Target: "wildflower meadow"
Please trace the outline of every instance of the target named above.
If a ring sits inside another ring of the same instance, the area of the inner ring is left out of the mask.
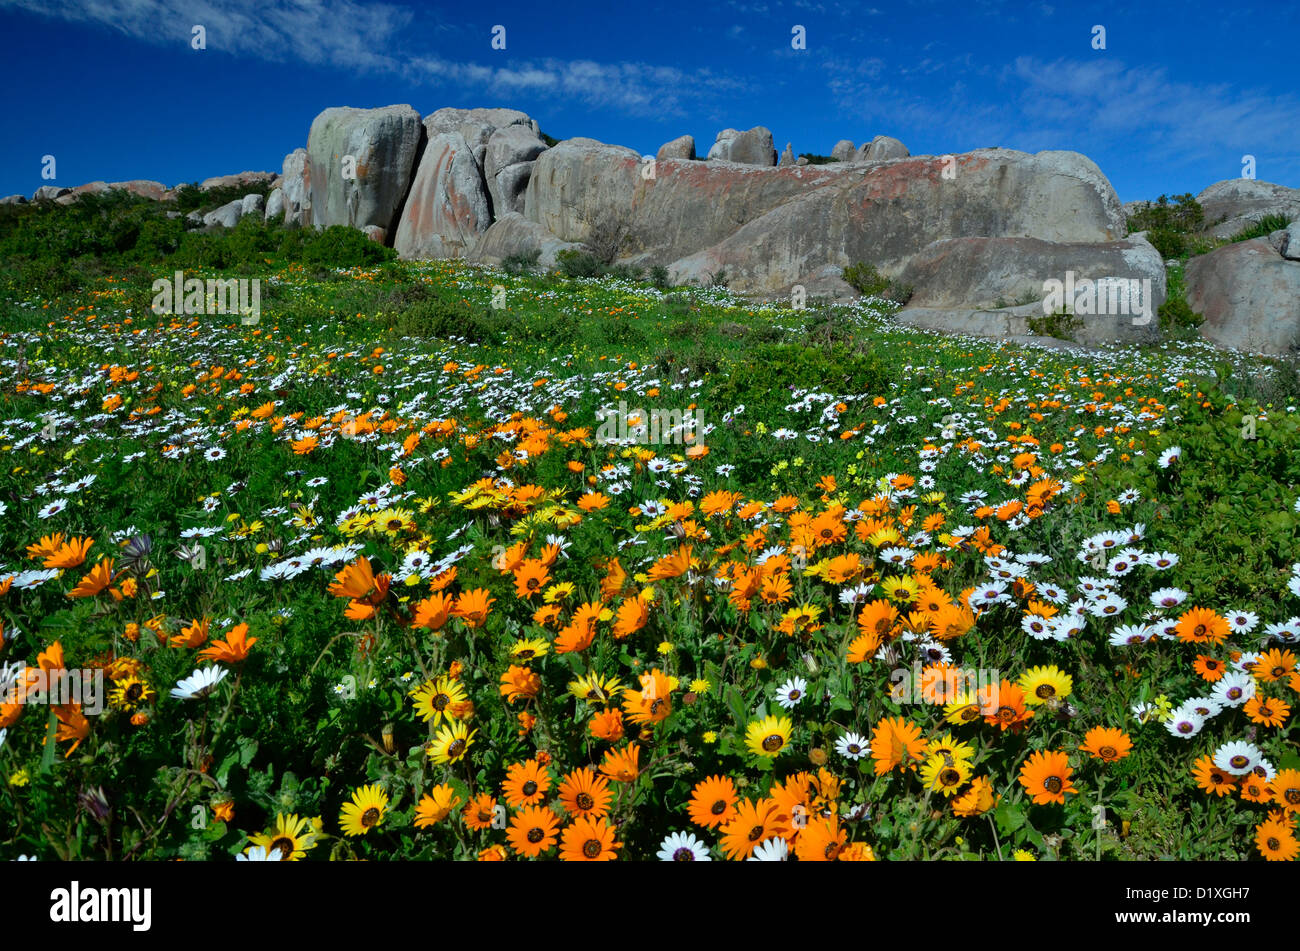
[[[734,861],[1296,859],[1300,769],[1293,715],[1300,689],[1300,420],[1283,369],[1188,342],[1095,351],[929,334],[896,326],[888,300],[755,304],[719,286],[666,287],[627,273],[582,279],[537,267],[404,262],[360,236],[289,237],[257,220],[219,236],[193,236],[167,257],[122,257],[98,271],[51,265],[5,270],[0,373],[0,859]],[[156,311],[152,284],[186,277],[259,279],[261,315]]]

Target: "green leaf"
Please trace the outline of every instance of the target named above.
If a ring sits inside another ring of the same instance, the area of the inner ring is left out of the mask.
[[[1023,811],[1019,806],[1005,803],[998,806],[995,812],[995,820],[1000,831],[1004,834],[1010,834],[1024,826],[1027,820]]]

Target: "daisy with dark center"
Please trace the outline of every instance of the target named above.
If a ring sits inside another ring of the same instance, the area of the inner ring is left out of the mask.
[[[522,763],[512,764],[507,771],[507,777],[502,786],[502,790],[508,804],[516,809],[537,804],[544,800],[551,783],[551,777],[546,768],[540,765],[536,759],[530,759]]]
[[[305,858],[305,852],[315,847],[317,831],[310,818],[282,814],[277,814],[274,826],[270,832],[249,835],[250,842],[265,849],[267,853],[278,849],[282,861],[295,861]]]
[[[1251,672],[1257,679],[1267,682],[1274,682],[1286,679],[1296,670],[1296,657],[1294,653],[1288,650],[1273,648],[1259,657],[1251,668]]]
[[[1191,643],[1208,643],[1221,644],[1229,634],[1229,626],[1227,620],[1211,610],[1203,608],[1192,608],[1180,616],[1176,626],[1177,636],[1180,641]]]
[[[738,799],[733,781],[730,777],[714,775],[696,784],[688,804],[688,813],[693,822],[706,828],[716,828],[729,822],[737,815],[736,804]]]
[[[1193,666],[1196,673],[1206,681],[1212,683],[1216,682],[1222,678],[1226,670],[1226,665],[1218,659],[1205,655],[1198,655]]]
[[[109,700],[111,705],[116,708],[129,711],[149,702],[156,696],[156,692],[142,679],[134,675],[129,675],[115,681],[110,691]]]
[[[579,816],[562,833],[560,858],[565,861],[610,861],[617,858],[617,850],[622,847],[622,843],[615,840],[615,831],[606,818],[595,819],[585,816]]]
[[[1237,788],[1237,778],[1214,764],[1213,759],[1210,755],[1204,755],[1197,760],[1193,768],[1193,777],[1204,792],[1220,797],[1227,795]]]
[[[712,861],[707,846],[692,833],[684,832],[673,832],[662,841],[657,857],[662,861]]]
[[[1083,743],[1078,749],[1098,759],[1108,762],[1115,762],[1129,755],[1132,748],[1132,742],[1128,735],[1118,728],[1094,727],[1086,735]]]
[[[1269,784],[1273,797],[1273,801],[1283,810],[1287,813],[1293,815],[1300,813],[1300,770],[1289,768],[1278,771]]]
[[[1072,770],[1068,763],[1068,755],[1061,751],[1038,751],[1030,756],[1021,767],[1019,780],[1033,800],[1035,804],[1042,805],[1050,803],[1064,804],[1066,794],[1078,792],[1071,782]]]
[[[351,802],[344,804],[340,813],[340,825],[345,834],[350,837],[363,835],[382,823],[389,800],[382,787],[376,783],[359,788],[353,793]]]
[[[543,852],[548,851],[556,844],[559,825],[559,819],[551,809],[543,806],[527,806],[513,816],[507,830],[507,839],[512,849],[521,856],[535,858]]]
[[[790,832],[786,816],[781,812],[779,804],[774,799],[760,799],[757,803],[747,799],[739,804],[735,818],[722,829],[721,846],[728,859],[741,860],[748,858],[759,844],[770,838],[787,836]]]
[[[1231,741],[1220,746],[1213,755],[1214,764],[1225,771],[1237,777],[1241,777],[1251,773],[1254,768],[1262,759],[1262,752],[1252,744],[1241,741]]]
[[[499,809],[504,816],[504,807],[499,807],[496,798],[488,794],[484,793],[476,796],[470,801],[461,813],[467,827],[478,832],[491,828],[498,814]]]
[[[598,775],[590,768],[582,768],[567,775],[557,790],[560,801],[569,813],[575,815],[583,815],[599,818],[608,814],[609,804],[613,794],[608,779]]]
[[[519,662],[525,663],[544,656],[549,651],[549,643],[543,638],[534,638],[517,641],[510,649],[512,659]]]
[[[425,722],[432,721],[436,727],[445,719],[452,719],[451,708],[469,699],[461,683],[443,674],[435,680],[427,682],[410,692],[416,711]]]
[[[1269,819],[1257,827],[1255,839],[1256,846],[1261,855],[1268,861],[1293,861],[1300,852],[1300,846],[1291,827],[1287,824]]]
[[[971,767],[966,761],[957,759],[949,755],[936,753],[929,755],[921,769],[921,780],[925,788],[942,793],[945,798],[951,797],[962,788],[971,776]]]
[[[769,714],[765,719],[749,723],[746,732],[746,747],[757,756],[764,758],[776,757],[788,744],[793,727],[792,721],[787,717],[777,717]]]
[[[1276,728],[1285,724],[1291,712],[1291,708],[1285,701],[1275,698],[1261,697],[1257,695],[1249,700],[1244,706],[1244,710],[1251,721],[1259,725]]]
[[[454,721],[442,726],[428,747],[427,754],[436,764],[443,765],[459,761],[466,755],[478,730],[470,731],[463,721]]]

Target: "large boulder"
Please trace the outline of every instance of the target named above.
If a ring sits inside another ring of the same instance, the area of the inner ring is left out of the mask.
[[[25,195],[19,194],[14,194],[0,199],[0,205],[21,204],[29,203]]]
[[[656,155],[656,161],[668,159],[693,160],[696,158],[694,137],[690,135],[683,135],[664,144],[660,147]]]
[[[588,238],[590,221],[622,220],[632,228],[636,239],[628,252],[646,255],[643,264],[666,263],[724,240],[738,228],[788,200],[822,185],[854,174],[855,170],[835,164],[787,168],[763,168],[726,163],[657,159],[654,179],[646,179],[641,172],[641,157],[633,150],[581,138],[564,141],[538,156],[527,190],[524,214],[564,241],[581,242]]]
[[[283,163],[279,187],[283,197],[283,222],[286,227],[295,227],[310,223],[311,196],[310,192],[311,180],[306,148],[299,148],[285,156]]]
[[[757,126],[743,132],[733,129],[725,129],[718,133],[715,143],[709,150],[708,159],[762,166],[775,166],[777,159],[771,131],[765,127]]]
[[[252,215],[264,216],[265,199],[262,195],[255,193],[251,193],[242,197],[241,204],[241,217]]]
[[[1025,319],[1065,310],[1075,313],[1078,324],[1073,339],[1087,345],[1115,340],[1127,342],[1152,341],[1158,337],[1157,311],[1166,298],[1166,273],[1161,256],[1143,236],[1135,235],[1121,241],[1101,243],[1060,243],[1020,237],[976,237],[940,239],[910,258],[898,281],[914,288],[907,310],[926,312],[911,315],[914,325],[967,333],[981,333],[973,314],[989,314],[983,336],[1006,336],[1010,318]],[[941,326],[945,310],[953,315],[948,327]]]
[[[538,264],[544,267],[555,267],[560,251],[582,249],[580,244],[561,240],[541,225],[513,212],[507,212],[496,220],[481,236],[466,257],[469,262],[498,265],[513,255],[527,255],[535,250],[539,252]]]
[[[220,226],[233,229],[243,215],[243,199],[236,199],[202,216],[202,224],[208,227]]]
[[[423,152],[411,189],[398,221],[394,245],[400,256],[406,258],[428,258],[461,257],[476,244],[479,236],[492,222],[488,193],[469,144],[459,131],[432,133]]]
[[[326,109],[313,120],[309,133],[307,151],[310,173],[311,224],[319,228],[342,224],[360,228],[374,224],[391,234],[392,224],[407,192],[423,136],[420,116],[407,104],[371,109],[340,107]],[[345,177],[345,159],[349,155],[355,160],[355,177]]]
[[[671,263],[670,273],[676,281],[701,280],[724,269],[731,278],[730,287],[742,292],[784,296],[795,283],[803,283],[828,263],[841,267],[858,262],[872,262],[887,276],[896,277],[911,257],[937,239],[968,236],[1029,237],[1052,242],[1101,243],[1125,236],[1125,220],[1115,191],[1091,159],[1074,152],[1047,151],[1033,154],[995,148],[956,155],[955,175],[944,175],[947,164],[941,157],[917,157],[868,166],[846,166],[828,182],[782,202],[713,245]],[[789,170],[807,175],[809,168]],[[839,162],[819,169],[837,169]]]
[[[784,150],[781,154],[778,164],[779,167],[788,167],[794,165],[795,161],[795,157],[792,151],[791,143],[788,142]]]
[[[276,177],[273,173],[261,171],[245,171],[236,174],[212,177],[204,180],[198,185],[200,192],[216,188],[239,185],[258,184],[271,181]]]
[[[263,218],[267,223],[280,221],[284,218],[285,210],[285,202],[282,188],[276,187],[267,195]]]
[[[1294,261],[1300,261],[1300,218],[1291,223],[1283,232],[1275,247],[1284,258]]]
[[[121,190],[140,197],[144,197],[153,200],[163,200],[171,196],[171,192],[166,186],[159,182],[148,180],[132,180],[112,183],[100,181],[91,182],[75,187],[71,190],[71,195],[92,194],[106,194],[115,190]]]
[[[72,193],[70,188],[60,186],[46,185],[36,189],[32,196],[32,202],[43,201],[50,201]]]
[[[528,124],[513,124],[496,129],[488,140],[482,166],[495,217],[508,212],[522,212],[525,189],[533,167],[533,162],[547,147]]]
[[[1300,190],[1256,180],[1237,178],[1215,183],[1198,194],[1196,199],[1204,211],[1206,226],[1213,237],[1230,238],[1269,215],[1281,215],[1291,220],[1300,219]]]
[[[1186,297],[1191,308],[1205,317],[1201,330],[1205,337],[1222,346],[1269,354],[1283,354],[1300,344],[1300,263],[1286,260],[1264,238],[1224,245],[1210,253],[1190,258],[1185,271]]]
[[[520,125],[530,130],[534,136],[540,138],[540,128],[537,122],[521,111],[507,108],[478,108],[464,109],[452,107],[446,107],[435,111],[425,119],[425,129],[429,137],[442,132],[459,132],[469,144],[476,162],[484,170],[489,140],[496,131],[514,125]]]
[[[903,143],[898,139],[882,135],[878,135],[866,147],[865,161],[885,161],[910,157],[910,153]]]
[[[854,159],[856,151],[856,145],[850,140],[840,140],[833,148],[831,152],[831,157],[841,162],[849,162]]]

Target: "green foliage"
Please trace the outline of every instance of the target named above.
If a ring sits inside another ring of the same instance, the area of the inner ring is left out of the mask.
[[[810,153],[801,153],[798,157],[807,159],[809,165],[823,165],[838,162],[839,159],[829,156]]]
[[[1167,334],[1177,337],[1194,337],[1196,329],[1204,320],[1203,314],[1193,311],[1187,300],[1184,275],[1181,267],[1172,267],[1167,271],[1168,277],[1166,300],[1158,309],[1158,319],[1161,330]]]
[[[537,265],[541,251],[536,248],[526,252],[517,252],[507,256],[502,262],[502,269],[508,274],[515,275],[532,270]]]
[[[656,265],[651,268],[650,275],[651,283],[657,288],[661,290],[665,290],[670,286],[668,268],[662,265]]]
[[[1047,336],[1065,340],[1074,340],[1073,335],[1082,327],[1082,320],[1071,311],[1063,309],[1053,313],[1036,317],[1029,317],[1027,322],[1031,333],[1042,336]]]
[[[1265,216],[1259,221],[1243,229],[1231,238],[1232,243],[1259,238],[1266,238],[1273,232],[1287,228],[1290,223],[1290,218],[1280,214],[1270,214]]]
[[[1199,236],[1205,224],[1203,209],[1191,193],[1175,196],[1171,202],[1169,196],[1163,194],[1154,202],[1149,202],[1128,218],[1128,234],[1146,230],[1148,240],[1165,259],[1183,259],[1192,254],[1202,253],[1210,248],[1209,243]]]
[[[605,265],[590,252],[574,249],[567,249],[557,253],[557,265],[561,273],[568,277],[575,278],[593,278],[601,276],[605,271]]]
[[[461,300],[451,301],[436,296],[425,299],[417,300],[398,310],[384,312],[381,317],[384,327],[396,337],[432,338],[443,339],[454,337],[462,337],[474,343],[496,342],[508,326],[501,314],[490,307],[473,306]]]
[[[748,348],[725,366],[725,378],[719,382],[715,393],[716,407],[728,407],[741,404],[767,409],[790,402],[790,394],[796,389],[826,391],[848,394],[880,393],[888,383],[889,373],[874,354],[858,350],[845,343],[835,343],[829,346],[811,346],[783,343],[767,343]]]
[[[1130,472],[1108,462],[1098,474],[1113,488],[1135,486],[1155,503],[1154,519],[1147,521],[1150,537],[1148,547],[1179,552],[1179,587],[1196,592],[1197,603],[1215,605],[1286,603],[1290,565],[1300,560],[1300,517],[1292,509],[1300,479],[1300,418],[1293,414],[1267,413],[1251,401],[1236,402],[1218,383],[1204,384],[1176,431],[1166,433],[1140,457],[1133,458]],[[1158,464],[1163,451],[1173,446],[1181,448],[1181,457],[1165,469]]]
[[[910,300],[914,289],[909,285],[899,283],[881,274],[875,266],[868,263],[860,262],[844,267],[842,275],[843,280],[864,296],[875,297],[903,304]]]

